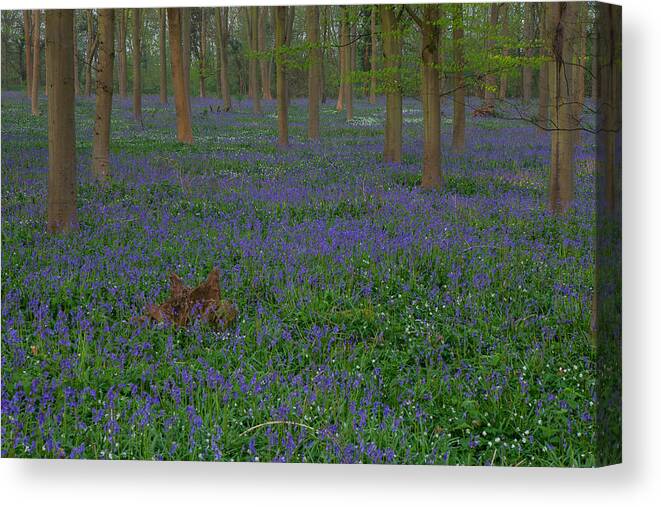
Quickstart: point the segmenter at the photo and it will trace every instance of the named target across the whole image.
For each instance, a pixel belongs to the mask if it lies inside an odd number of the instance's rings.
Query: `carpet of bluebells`
[[[291,149],[278,150],[275,103],[266,102],[264,115],[254,115],[246,101],[236,103],[235,112],[215,113],[216,99],[193,99],[194,146],[177,144],[173,103],[164,108],[153,95],[144,98],[144,125],[133,122],[130,100],[115,99],[112,122],[112,183],[100,188],[91,178],[90,161],[94,101],[83,97],[77,104],[78,202],[80,229],[66,237],[45,234],[47,179],[46,116],[32,118],[24,94],[5,92],[2,96],[2,457],[554,466],[594,466],[594,355],[589,336],[593,267],[593,138],[584,134],[577,154],[576,205],[566,216],[554,217],[545,210],[550,141],[527,122],[492,118],[468,119],[466,154],[459,156],[450,153],[451,103],[443,106],[444,191],[421,192],[422,114],[418,100],[404,100],[404,163],[392,166],[382,162],[384,105],[357,101],[351,124],[329,103],[322,105],[322,141],[306,141],[306,100],[292,100],[290,116]],[[236,302],[241,314],[235,327],[220,333],[199,322],[186,330],[137,321],[147,303],[160,303],[169,295],[168,274],[175,270],[189,286],[201,282],[212,267],[220,268],[222,296]]]

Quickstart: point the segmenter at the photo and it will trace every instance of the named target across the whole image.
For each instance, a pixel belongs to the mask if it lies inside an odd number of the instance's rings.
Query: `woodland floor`
[[[576,205],[566,216],[554,217],[545,210],[550,138],[525,122],[468,118],[467,151],[462,157],[450,154],[451,104],[446,105],[443,121],[443,163],[446,185],[444,192],[421,192],[422,118],[420,102],[405,100],[403,164],[387,165],[382,162],[383,101],[376,106],[357,100],[353,124],[329,102],[322,106],[322,141],[313,144],[305,139],[306,101],[293,100],[290,113],[291,149],[278,151],[274,103],[266,102],[263,116],[253,115],[244,101],[231,113],[208,112],[215,99],[193,99],[194,146],[176,143],[173,103],[164,108],[153,95],[144,98],[144,128],[132,121],[130,100],[115,99],[112,123],[112,184],[98,188],[89,174],[94,100],[79,98],[77,108],[79,232],[56,238],[45,234],[47,175],[46,116],[32,118],[24,94],[8,92],[2,94],[2,456],[134,459],[594,466],[594,359],[589,336],[593,256],[593,138],[585,134],[577,154]],[[222,297],[235,301],[240,312],[236,327],[219,333],[202,324],[179,330],[158,324],[135,323],[147,304],[168,298],[168,274],[175,270],[188,286],[198,285],[214,266],[219,268]]]

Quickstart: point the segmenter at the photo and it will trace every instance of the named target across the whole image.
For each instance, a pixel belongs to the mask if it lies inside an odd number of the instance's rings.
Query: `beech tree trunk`
[[[219,86],[219,97],[223,97],[224,111],[231,111],[231,100],[228,76],[228,68],[227,45],[229,35],[228,24],[228,8],[224,7],[220,7],[215,9],[216,30],[218,78]]]
[[[80,96],[80,87],[78,57],[79,59],[78,47],[77,42],[78,34],[76,28],[76,11],[74,11],[73,18],[73,48],[74,56],[73,54],[74,76],[74,90],[75,96]]]
[[[488,67],[490,68],[490,72],[485,77],[485,91],[484,106],[487,108],[494,108],[497,89],[497,80],[493,62],[491,58],[493,56],[494,40],[494,36],[487,36],[487,40],[486,47],[489,58]],[[499,4],[495,2],[490,4],[490,20],[489,25],[490,33],[495,35],[497,32]]]
[[[38,96],[40,77],[40,11],[35,9],[32,13],[32,20],[33,34],[32,38],[33,48],[33,58],[32,62],[33,66],[32,72],[31,93],[31,111],[33,116],[39,115],[39,103]]]
[[[118,71],[119,91],[120,97],[124,99],[128,97],[128,71],[126,45],[127,29],[127,23],[128,9],[120,9],[118,39]]]
[[[32,22],[30,10],[23,10],[23,19],[25,42],[25,56],[26,78],[26,93],[27,97],[31,98],[32,74],[33,70],[32,55]]]
[[[193,144],[191,118],[190,97],[186,92],[183,49],[182,38],[182,26],[183,8],[167,8],[167,16],[169,36],[174,95],[176,114],[177,134],[177,138],[181,143]]]
[[[400,61],[401,63],[401,42],[398,23],[393,6],[379,4],[381,14],[384,60],[384,68],[386,95],[386,110],[384,152],[384,162],[389,163],[400,163],[402,158],[402,102]]]
[[[377,38],[376,27],[377,7],[372,5],[371,9],[370,30],[371,34],[370,55],[370,79],[369,102],[371,104],[376,104],[377,71]]]
[[[587,4],[579,4],[577,7],[575,35],[577,39],[574,45],[575,53],[572,61],[573,65],[573,73],[575,97],[574,98],[575,105],[574,112],[575,120],[577,127],[580,126],[584,108],[585,92],[585,78],[586,31]],[[578,128],[575,132],[575,144],[579,146],[581,137],[581,132]]]
[[[327,100],[326,85],[326,79],[325,62],[327,54],[326,51],[326,46],[328,42],[328,35],[329,25],[328,21],[329,15],[328,10],[329,10],[327,5],[322,6],[323,11],[323,46],[321,52],[321,75],[320,79],[321,97],[321,103],[325,104]]]
[[[109,178],[109,162],[110,134],[113,86],[114,42],[114,9],[100,9],[98,19],[99,46],[98,50],[98,66],[96,76],[96,112],[93,137],[92,154],[92,171],[97,181],[104,182]]]
[[[533,56],[533,50],[532,46],[533,40],[533,3],[527,1],[524,5],[524,44],[527,46],[524,51],[525,57],[530,60]],[[532,88],[533,70],[531,65],[527,63],[523,66],[522,73],[522,93],[524,103],[528,104],[532,97]]]
[[[549,33],[554,34],[551,44],[551,53],[553,57],[549,71],[549,87],[551,106],[551,123],[553,127],[551,139],[551,160],[549,194],[549,210],[554,213],[563,213],[568,210],[573,199],[574,188],[573,179],[573,167],[575,134],[574,130],[577,126],[575,119],[574,90],[574,82],[571,64],[575,48],[576,31],[575,27],[577,11],[575,2],[554,2],[546,4],[547,14],[551,29]]]
[[[92,69],[94,65],[94,58],[98,44],[98,37],[94,30],[94,18],[92,10],[86,10],[87,22],[87,46],[85,68],[85,96],[91,96],[92,92]]]
[[[463,4],[454,5],[452,26],[453,28],[453,49],[455,64],[457,68],[454,78],[454,83],[455,89],[453,95],[453,133],[452,148],[455,153],[463,153],[465,149],[465,123],[466,125],[465,110],[464,57],[464,51],[463,42],[464,38],[463,17]]]
[[[259,8],[255,6],[246,7],[247,13],[247,29],[250,52],[249,61],[249,89],[252,105],[253,113],[258,114],[262,112],[261,107],[257,54],[258,48],[258,24]]]
[[[142,122],[142,94],[141,57],[142,59],[141,44],[142,16],[141,9],[137,8],[133,10],[133,35],[132,39],[133,45],[133,112],[135,120]]]
[[[160,86],[159,88],[160,92],[160,104],[167,104],[168,100],[167,85],[167,69],[166,46],[166,13],[164,8],[159,8],[159,48],[160,64],[159,68]]]
[[[206,71],[207,37],[207,31],[205,9],[201,7],[201,17],[200,40],[199,67],[199,91],[200,97],[206,97]]]
[[[550,62],[543,61],[540,65],[539,80],[538,124],[540,132],[544,132],[548,128],[549,114],[549,72]],[[551,38],[549,27],[550,23],[548,16],[546,7],[539,3],[540,13],[540,31],[542,40],[547,41]],[[540,50],[540,56],[548,59],[549,53],[546,48],[547,44],[544,44]]]
[[[183,71],[185,87],[185,94],[188,98],[187,100],[190,106],[190,77],[191,55],[191,8],[182,8],[181,15],[181,32],[183,55]]]
[[[503,70],[500,77],[499,98],[502,102],[507,97],[508,77],[507,70]],[[502,32],[505,39],[509,38],[508,4],[504,3],[500,6],[503,10],[502,15]],[[503,56],[505,60],[509,55],[509,50],[507,47],[507,42],[505,42],[505,46],[503,50]]]
[[[437,22],[440,17],[440,10],[438,4],[426,4],[423,8],[423,15],[421,28],[422,34],[422,89],[424,141],[424,148],[422,179],[421,185],[423,189],[440,189],[442,185],[441,158],[440,84],[439,71],[439,28]]]
[[[286,35],[287,13],[288,7],[276,7],[275,26],[276,73],[277,115],[278,113],[278,128],[279,134],[278,145],[283,148],[288,147],[288,109],[286,72],[283,52],[288,42]]]
[[[344,66],[343,71],[343,106],[346,112],[346,120],[351,121],[353,117],[352,94],[353,89],[351,77],[352,63],[353,59],[352,46],[350,42],[349,11],[349,7],[343,5],[341,8],[341,33],[340,44],[345,48],[343,63]]]
[[[346,47],[342,43],[342,35],[341,37],[342,29],[340,20],[340,27],[338,41],[339,39],[338,58],[338,64],[339,82],[338,95],[336,105],[336,110],[341,112],[344,108],[343,100],[344,102],[345,63]]]
[[[46,68],[47,76],[46,81],[50,89],[48,95],[48,168],[47,229],[49,233],[66,232],[77,227],[76,197],[75,116],[75,103],[73,71],[73,10],[46,10]]]
[[[320,70],[321,53],[319,45],[319,6],[308,6],[306,9],[307,41],[310,47],[308,59],[309,63],[308,86],[308,135],[309,139],[314,140],[319,139],[319,124],[320,118],[319,114],[320,106]]]
[[[259,61],[261,80],[262,99],[267,100],[272,100],[270,85],[269,61],[263,57],[263,53],[267,50],[266,45],[266,22],[268,18],[269,7],[259,7],[258,20],[258,50],[262,56],[261,55]]]

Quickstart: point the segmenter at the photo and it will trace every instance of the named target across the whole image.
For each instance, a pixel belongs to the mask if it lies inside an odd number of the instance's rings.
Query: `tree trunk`
[[[47,229],[49,233],[66,232],[77,227],[76,195],[75,108],[75,101],[73,81],[73,10],[46,10],[46,68],[47,76],[46,81],[49,87],[48,112],[48,168]]]
[[[527,1],[524,8],[525,9],[524,22],[524,31],[525,57],[530,60],[533,56],[533,50],[532,46],[533,42],[533,3]],[[522,93],[524,103],[528,104],[532,97],[532,86],[533,70],[531,65],[527,61],[522,70]]]
[[[288,47],[291,42],[293,37],[293,30],[295,19],[295,15],[296,11],[295,6],[290,6],[287,13],[287,24],[286,26],[285,37]],[[291,84],[289,81],[289,75],[290,74],[286,73],[287,77],[286,85],[287,99],[289,105],[292,96],[291,89]]]
[[[120,9],[118,39],[118,71],[119,91],[120,97],[124,99],[128,97],[128,71],[126,45],[127,29],[127,23],[128,9]]]
[[[94,58],[98,45],[98,36],[94,31],[94,18],[92,10],[86,10],[87,22],[87,33],[88,37],[86,54],[85,75],[85,96],[91,96],[92,92],[92,69],[94,65]]]
[[[269,61],[264,57],[264,53],[267,51],[266,44],[266,22],[268,17],[269,7],[259,7],[258,20],[258,50],[260,54],[260,60],[259,60],[261,79],[262,98],[265,100],[272,100],[270,85]]]
[[[370,57],[370,80],[369,103],[372,104],[376,104],[377,71],[377,38],[376,27],[377,7],[372,5],[371,10],[370,28],[371,34]]]
[[[490,4],[490,17],[489,28],[491,36],[487,35],[487,40],[486,47],[488,56],[487,60],[487,64],[489,71],[485,77],[485,88],[484,107],[491,109],[495,108],[495,101],[497,85],[497,80],[493,60],[494,37],[497,32],[498,18],[499,4],[494,2]]]
[[[438,66],[439,62],[439,27],[436,23],[440,17],[440,10],[438,4],[426,4],[423,8],[423,16],[421,29],[422,33],[422,89],[424,141],[424,150],[422,180],[421,185],[423,189],[440,189],[442,185],[440,129],[440,83]]]
[[[287,84],[284,57],[284,49],[288,43],[286,36],[287,12],[287,7],[276,7],[275,28],[276,69],[276,84],[277,104],[278,124],[279,136],[278,145],[283,148],[288,147],[288,114],[287,91]]]
[[[402,102],[400,66],[401,58],[401,41],[398,23],[393,6],[379,4],[381,14],[384,60],[384,67],[386,94],[386,110],[384,152],[384,162],[389,163],[400,163],[402,158]]]
[[[31,14],[29,10],[23,10],[23,19],[25,42],[25,55],[26,77],[26,93],[27,97],[31,98],[32,74],[33,70],[32,57],[32,30],[33,32]]]
[[[185,87],[185,93],[190,108],[190,77],[191,55],[191,8],[182,8],[181,15],[181,32],[183,55],[183,71]]]
[[[350,122],[353,118],[352,95],[352,87],[351,73],[353,56],[352,53],[352,46],[350,43],[349,6],[342,5],[341,8],[341,34],[340,43],[344,49],[343,70],[343,106],[346,112],[346,120]]]
[[[464,49],[463,44],[464,38],[463,15],[463,4],[458,4],[454,6],[452,26],[453,28],[453,50],[455,63],[457,70],[454,77],[454,84],[455,88],[454,92],[453,117],[453,135],[452,148],[455,153],[463,153],[465,149],[465,126],[466,122],[465,113],[464,55]]]
[[[159,48],[160,64],[159,68],[160,80],[160,104],[167,104],[168,100],[167,87],[167,69],[166,46],[166,13],[164,8],[159,8]]]
[[[575,96],[575,108],[574,115],[577,126],[580,126],[584,108],[585,92],[585,77],[586,32],[587,4],[578,4],[577,9],[576,28],[575,33],[578,39],[574,45],[576,51],[573,60],[573,73]],[[581,131],[577,129],[575,132],[575,144],[579,146],[581,137]]]
[[[99,46],[98,66],[96,76],[96,114],[94,128],[92,151],[92,171],[97,181],[104,182],[109,178],[109,157],[113,83],[114,47],[114,9],[100,9],[98,17]]]
[[[336,105],[336,110],[341,112],[344,108],[344,103],[343,105],[344,97],[345,69],[345,61],[346,49],[342,42],[342,38],[341,34],[342,30],[340,27],[340,34],[338,38],[339,42],[338,55],[338,64],[339,82],[338,95]]]
[[[167,17],[168,23],[174,95],[176,114],[177,134],[177,138],[181,143],[193,144],[191,121],[190,97],[186,92],[184,65],[183,66],[184,56],[182,53],[182,25],[183,9],[179,8],[167,8]]]
[[[137,8],[133,10],[133,32],[132,36],[133,48],[133,114],[136,121],[142,122],[142,96],[141,57],[142,59],[141,44],[142,16],[142,10]]]
[[[576,4],[572,2],[554,2],[546,4],[548,18],[550,22],[550,33],[555,35],[551,41],[551,53],[553,57],[549,71],[552,134],[551,139],[551,160],[549,194],[549,210],[554,213],[562,213],[569,209],[573,198],[573,165],[575,136],[574,131],[576,127],[575,117],[573,72],[571,66],[574,51],[576,14]]]
[[[73,18],[73,48],[74,56],[73,54],[74,76],[74,90],[75,96],[79,96],[80,94],[79,66],[78,62],[79,56],[78,47],[77,43],[78,33],[76,29],[76,11],[74,11]]]
[[[40,10],[33,10],[32,15],[32,20],[33,34],[32,38],[33,46],[33,57],[32,64],[33,64],[31,88],[31,108],[33,116],[39,115],[39,103],[38,94],[40,78]]]
[[[228,72],[227,43],[229,35],[228,30],[228,8],[225,7],[215,8],[216,31],[218,76],[219,86],[219,97],[222,96],[225,111],[231,111],[231,99],[229,87]]]
[[[255,6],[246,7],[248,20],[247,29],[250,52],[249,61],[249,88],[252,105],[253,113],[258,114],[262,112],[261,107],[261,103],[259,90],[258,61],[257,55],[258,47],[258,24],[259,8]]]
[[[325,104],[327,100],[326,87],[326,78],[325,61],[327,53],[326,52],[326,46],[328,43],[328,6],[326,5],[322,7],[323,9],[323,45],[321,53],[321,75],[320,79],[321,97],[321,103]]]
[[[543,61],[540,65],[539,80],[538,124],[540,132],[544,132],[548,128],[549,114],[549,82],[550,62]],[[540,25],[541,40],[548,41],[551,37],[549,30],[550,23],[546,8],[543,4],[539,4],[540,12]],[[540,50],[540,56],[544,59],[548,58],[548,51],[546,48],[547,44],[545,43]]]
[[[508,3],[504,3],[500,6],[503,10],[502,15],[502,28],[503,36],[505,39],[505,46],[503,50],[503,55],[505,62],[509,54],[509,50],[507,46],[508,42],[507,39],[509,36],[508,7]],[[507,97],[508,79],[508,72],[506,69],[501,72],[499,92],[499,98],[502,102]]]
[[[319,6],[308,6],[306,9],[307,41],[310,47],[308,59],[309,63],[308,88],[308,107],[309,111],[308,130],[308,135],[309,139],[314,140],[319,139],[319,125],[320,119],[319,115],[320,103],[320,67],[321,53],[319,45]]]
[[[207,23],[205,9],[202,6],[201,11],[200,45],[199,62],[199,93],[202,98],[206,97],[206,68],[207,60],[206,62],[207,46]]]

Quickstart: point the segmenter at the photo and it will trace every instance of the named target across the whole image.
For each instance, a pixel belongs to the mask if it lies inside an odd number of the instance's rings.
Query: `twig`
[[[269,421],[259,424],[248,429],[241,433],[239,436],[244,436],[250,432],[264,426],[284,424],[297,426],[305,428],[311,430],[316,433],[318,433],[316,429],[308,425],[301,423],[292,421],[280,420],[273,421]]]

